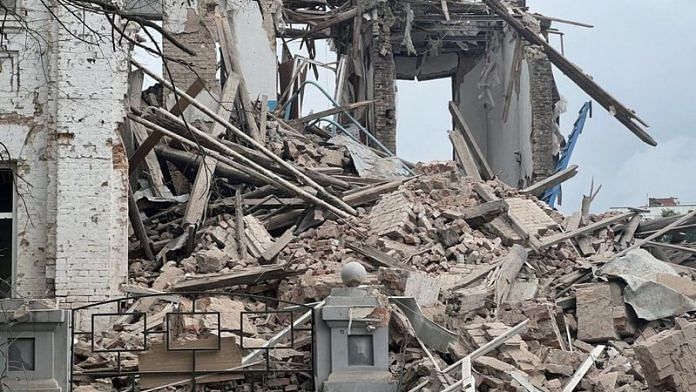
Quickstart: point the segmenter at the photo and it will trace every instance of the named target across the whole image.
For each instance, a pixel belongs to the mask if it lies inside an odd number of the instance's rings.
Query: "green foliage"
[[[661,212],[661,216],[664,217],[669,217],[678,215],[678,214],[675,210],[671,209],[663,209]]]

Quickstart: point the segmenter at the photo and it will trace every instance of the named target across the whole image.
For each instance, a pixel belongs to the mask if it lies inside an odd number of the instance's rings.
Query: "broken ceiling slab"
[[[327,141],[331,144],[345,146],[349,152],[356,170],[361,177],[367,177],[387,179],[395,179],[403,177],[407,177],[411,175],[410,171],[398,157],[381,157],[368,147],[356,141],[345,135],[338,135]]]
[[[629,252],[624,256],[615,259],[604,266],[597,272],[601,275],[606,275],[620,278],[628,284],[624,289],[624,299],[626,303],[630,304],[640,318],[650,321],[673,316],[696,310],[696,283],[686,278],[681,277],[671,265],[657,259],[645,250],[637,249]]]

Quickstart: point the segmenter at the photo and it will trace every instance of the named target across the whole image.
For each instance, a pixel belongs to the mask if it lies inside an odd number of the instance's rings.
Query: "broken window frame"
[[[11,211],[7,212],[0,212],[0,220],[11,220],[11,247],[10,251],[11,255],[11,271],[8,284],[9,284],[9,292],[3,294],[0,289],[0,298],[10,298],[14,297],[14,293],[12,289],[16,281],[17,263],[17,195],[16,188],[15,167],[14,163],[6,163],[0,162],[0,172],[3,172],[1,175],[5,175],[4,172],[7,172],[12,176],[10,187],[11,187],[12,201]]]

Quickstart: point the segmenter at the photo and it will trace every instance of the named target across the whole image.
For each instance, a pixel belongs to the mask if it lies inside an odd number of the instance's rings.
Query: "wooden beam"
[[[242,187],[237,187],[235,191],[235,212],[236,234],[238,253],[240,260],[245,260],[247,252],[246,247],[246,242],[243,205]]]
[[[142,162],[148,154],[159,142],[163,134],[159,132],[155,131],[148,136],[140,145],[140,146],[129,159],[129,175],[136,169],[140,162]],[[201,92],[205,86],[203,81],[198,77],[188,88],[185,93],[193,98]],[[177,103],[171,108],[169,112],[176,116],[181,115],[186,108],[190,105],[190,101],[185,99],[179,99]],[[140,70],[144,72],[141,68]]]
[[[293,125],[298,124],[304,124],[312,121],[318,119],[330,116],[335,114],[357,109],[371,104],[375,102],[374,100],[365,100],[367,101],[362,101],[348,104],[314,113],[308,115],[300,118],[289,121],[289,124]]]
[[[144,159],[145,166],[147,170],[147,178],[153,193],[157,198],[171,194],[165,185],[161,167],[154,151],[150,150],[146,155]],[[139,146],[142,146],[143,144],[150,136],[144,126],[133,121],[128,120],[130,128]],[[130,167],[129,168],[129,172],[131,172]]]
[[[465,175],[473,177],[476,181],[482,181],[480,173],[472,154],[461,133],[454,131],[449,131],[448,135],[453,146],[455,153],[456,159],[460,166],[463,170]]]
[[[183,97],[180,97],[177,101],[169,110],[170,113],[176,116],[182,115],[185,110],[190,106],[191,102]],[[192,97],[196,97],[205,87],[205,83],[202,79],[198,78],[185,90],[186,94]]]
[[[385,253],[369,246],[364,244],[359,244],[350,242],[346,242],[345,245],[350,249],[357,253],[362,255],[372,262],[375,267],[402,268],[406,267],[401,262]]]
[[[618,241],[620,245],[627,245],[634,239],[635,233],[639,225],[643,219],[641,215],[635,215],[629,222],[629,223],[624,226],[622,235]]]
[[[230,72],[227,77],[220,99],[217,115],[223,118],[229,119],[231,113],[234,108],[235,99],[237,95],[240,79],[238,73]],[[215,122],[210,132],[213,137],[218,138],[226,132],[226,127],[218,122]]]
[[[647,237],[636,242],[631,246],[616,254],[616,257],[620,257],[626,254],[630,251],[634,249],[638,248],[642,246],[649,241],[653,240],[660,237],[665,234],[673,228],[683,224],[696,216],[696,209],[683,216],[679,219],[675,221],[654,233]]]
[[[201,222],[206,211],[209,198],[211,185],[214,180],[214,176],[215,168],[218,162],[215,158],[206,155],[203,159],[203,164],[199,165],[197,174],[191,189],[188,202],[185,210],[182,223],[184,230],[187,234],[187,247],[189,251],[193,250],[195,234]]]
[[[267,147],[240,130],[225,119],[219,116],[194,98],[177,88],[167,81],[151,71],[134,59],[130,59],[131,64],[141,69],[148,75],[162,84],[166,88],[176,91],[182,97],[188,100],[197,108],[214,120],[223,124],[238,137],[254,146],[260,151],[280,165],[291,171],[300,182],[304,183],[318,191],[318,193],[336,205],[329,204],[324,202],[324,207],[331,209],[340,217],[346,218],[350,215],[357,216],[357,211],[351,207],[301,172],[298,168],[287,162],[270,150]],[[216,144],[216,148],[220,148],[220,151],[229,154],[225,147],[212,138],[208,134],[195,132],[202,138]]]
[[[502,4],[500,0],[482,0],[489,8],[528,41],[534,45],[541,46],[551,62],[582,89],[611,113],[628,129],[643,141],[655,147],[657,143],[638,123],[647,126],[634,112],[623,105],[602,88],[578,67],[553,48],[544,38],[522,24],[522,22],[510,14],[507,7]],[[518,12],[526,14],[517,7]]]
[[[501,304],[506,301],[512,286],[523,265],[527,261],[528,253],[524,248],[514,244],[507,256],[503,260],[496,284],[495,297],[496,309],[499,309]]]
[[[287,277],[300,275],[304,273],[307,269],[290,270],[286,270],[284,265],[276,265],[267,267],[259,267],[236,271],[230,273],[206,276],[198,276],[187,280],[181,281],[173,285],[169,291],[193,291],[214,289],[265,282],[271,280],[282,279]]]
[[[528,187],[521,190],[521,193],[526,194],[531,194],[536,196],[540,196],[547,190],[551,189],[560,184],[577,175],[578,171],[578,165],[571,165],[571,166],[548,177]]]
[[[152,251],[150,241],[140,216],[139,210],[131,189],[129,189],[128,202],[128,213],[135,235],[138,239],[143,250],[147,258],[152,261],[155,261],[155,257]]]
[[[594,363],[598,358],[600,354],[604,351],[605,347],[604,345],[598,345],[589,353],[587,358],[583,362],[563,389],[562,392],[573,392],[577,386],[584,377]]]
[[[261,107],[259,119],[260,123],[259,126],[260,138],[260,142],[265,143],[267,134],[267,118],[269,113],[268,100],[268,96],[264,94],[260,98]]]
[[[663,248],[668,249],[684,252],[696,254],[696,248],[687,247],[674,244],[665,243],[652,241],[647,241],[643,246],[655,247],[659,247]]]
[[[588,235],[598,230],[631,218],[637,213],[634,212],[628,212],[607,218],[602,220],[569,232],[543,238],[541,243],[539,245],[539,249],[544,249],[564,241],[583,235]]]
[[[275,239],[273,244],[267,249],[262,253],[261,257],[264,261],[269,262],[285,248],[295,237],[293,234],[295,227],[293,226],[285,231],[279,238]]]
[[[485,180],[491,180],[495,176],[488,163],[484,155],[476,142],[471,130],[454,101],[449,101],[449,109],[454,121],[455,127],[463,136],[477,164],[480,171],[480,176]]]

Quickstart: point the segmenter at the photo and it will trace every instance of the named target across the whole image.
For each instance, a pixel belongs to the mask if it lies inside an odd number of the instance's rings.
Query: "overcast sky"
[[[594,115],[587,123],[571,162],[580,165],[580,173],[564,185],[562,211],[571,212],[578,209],[583,192],[588,193],[592,178],[603,187],[592,207],[595,212],[614,206],[637,206],[646,204],[648,195],[659,197],[676,196],[683,202],[696,202],[696,139],[696,76],[696,41],[692,32],[696,22],[696,0],[526,0],[531,10],[550,16],[584,22],[596,26],[590,29],[555,23],[554,27],[565,32],[564,47],[566,56],[591,76],[610,93],[650,124],[649,131],[659,144],[655,149],[643,143],[614,119],[599,104],[594,104]],[[451,88],[448,79],[429,82],[399,82],[399,124],[398,145],[399,155],[411,160],[445,158],[450,157],[450,147],[443,130],[451,126],[446,104]],[[579,109],[589,97],[558,71],[554,69],[560,92],[568,101],[568,111],[562,118],[561,128],[566,136],[571,130]],[[559,36],[552,36],[552,44],[560,49]],[[427,86],[427,94],[421,89],[421,85]]]

